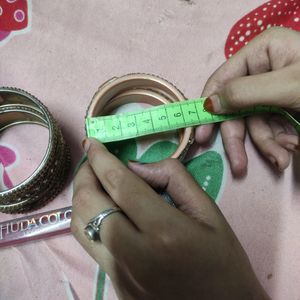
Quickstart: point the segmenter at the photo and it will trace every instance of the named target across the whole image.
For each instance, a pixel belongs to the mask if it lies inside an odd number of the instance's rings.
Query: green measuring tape
[[[276,113],[285,116],[289,122],[293,125],[300,135],[300,123],[286,111],[280,108],[272,106],[261,105],[250,108],[242,109],[234,113],[230,114],[215,115],[210,113],[205,110],[203,105],[206,98],[199,98],[197,99],[161,105],[139,111],[98,117],[90,117],[86,118],[86,129],[88,137],[92,137],[97,139],[104,143],[118,141],[163,132],[199,125],[214,123],[235,119],[251,115],[257,113]]]

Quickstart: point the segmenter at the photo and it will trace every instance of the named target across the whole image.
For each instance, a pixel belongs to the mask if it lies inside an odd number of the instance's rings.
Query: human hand
[[[73,209],[71,227],[73,233],[84,248],[100,265],[110,277],[120,299],[181,299],[268,299],[255,276],[246,254],[217,206],[199,186],[181,164],[176,159],[169,159],[160,163],[145,165],[130,163],[130,171],[101,144],[93,139],[87,139],[85,145],[89,161],[82,165],[76,176],[74,184]],[[102,211],[113,206],[119,206],[124,213],[113,213],[102,222],[100,233],[102,242],[90,242],[84,234],[84,229],[89,220]],[[178,207],[176,208],[166,203],[152,188],[166,190]]]
[[[210,100],[206,100],[205,107],[212,112],[217,113],[230,112],[242,108],[259,104],[274,105],[300,112],[300,33],[292,30],[279,27],[273,27],[259,35],[216,70],[208,80],[203,91],[203,96],[209,96]],[[287,121],[279,116],[261,116],[257,115],[242,119],[223,122],[220,127],[224,147],[230,162],[231,169],[234,176],[241,176],[245,174],[247,167],[247,157],[244,144],[245,130],[246,126],[252,140],[259,150],[278,170],[283,171],[290,163],[290,153],[299,150],[300,146],[299,137]],[[196,141],[201,144],[208,141],[212,133],[213,125],[207,125],[196,128]]]

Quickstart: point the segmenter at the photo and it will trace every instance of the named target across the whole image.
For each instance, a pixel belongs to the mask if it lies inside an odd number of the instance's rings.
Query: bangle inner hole
[[[110,152],[119,158],[123,163],[127,164],[128,160],[134,160],[138,161],[142,163],[147,163],[156,162],[167,158],[173,154],[177,148],[179,143],[179,136],[178,131],[170,131],[161,133],[145,136],[127,140],[108,143],[106,145]],[[110,114],[117,114],[125,112],[133,112],[152,107],[152,105],[145,103],[129,103],[120,106],[109,113]]]
[[[45,115],[36,103],[29,98],[16,92],[2,91],[0,95],[0,191],[8,190],[20,184],[33,174],[41,163],[47,151],[49,138],[49,132]]]
[[[0,141],[0,190],[3,191],[18,185],[31,176],[41,163],[47,150],[49,137],[49,132],[47,128],[34,124],[22,124],[22,126],[13,126],[1,132]]]

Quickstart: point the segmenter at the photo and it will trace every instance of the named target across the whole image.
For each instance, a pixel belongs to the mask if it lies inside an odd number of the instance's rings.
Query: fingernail
[[[90,146],[90,142],[88,138],[85,138],[82,142],[82,146],[85,152],[88,152]]]
[[[134,160],[128,159],[128,162],[133,163],[140,163],[136,160]]]
[[[220,100],[219,96],[215,94],[209,97],[208,96],[204,102],[204,109],[209,112],[212,113],[216,113],[220,111],[221,109]]]
[[[289,144],[286,145],[286,149],[291,150],[289,151],[294,151],[295,152],[299,150],[299,145],[297,145],[289,143]]]
[[[133,160],[129,159],[128,162],[131,163],[142,165],[146,163],[144,163],[136,160]]]
[[[270,156],[268,157],[272,164],[278,169],[279,169],[279,165],[277,161],[273,156]]]

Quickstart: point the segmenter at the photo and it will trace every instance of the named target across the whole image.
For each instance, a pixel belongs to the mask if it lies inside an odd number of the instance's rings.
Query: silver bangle
[[[0,211],[7,213],[21,213],[36,209],[44,205],[58,194],[65,184],[70,166],[70,151],[62,135],[62,133],[57,123],[48,110],[38,99],[21,89],[1,87],[0,90],[0,132],[12,126],[20,124],[37,124],[48,128],[49,132],[49,138],[46,152],[40,164],[37,168],[29,177],[19,184],[10,189],[0,192]]]

